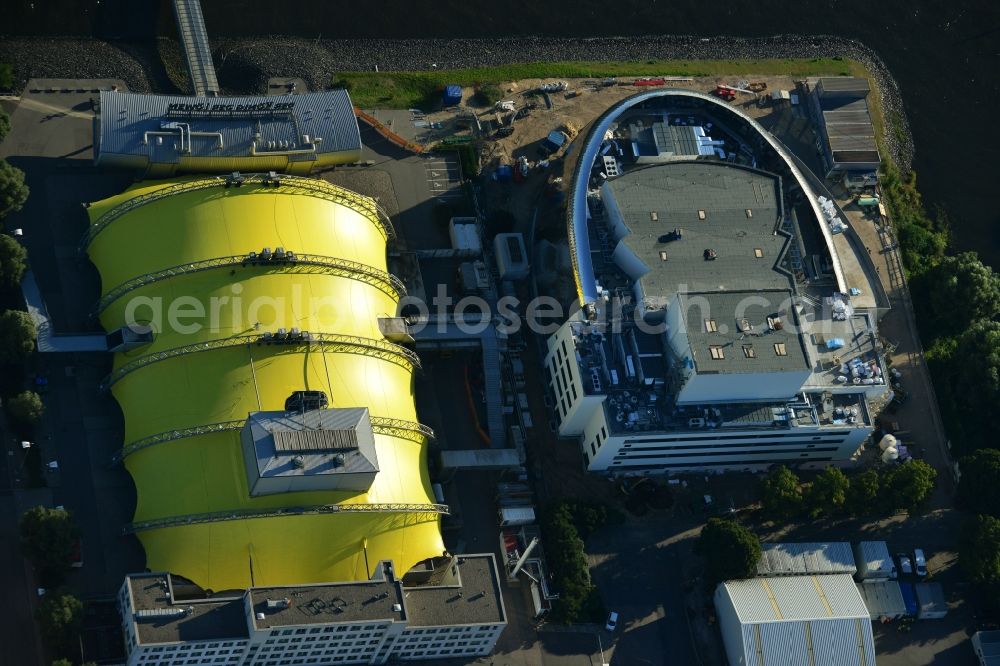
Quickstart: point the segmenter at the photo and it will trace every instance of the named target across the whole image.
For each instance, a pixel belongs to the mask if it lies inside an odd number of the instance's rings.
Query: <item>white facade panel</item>
[[[751,401],[786,400],[792,398],[801,388],[810,375],[809,369],[794,372],[746,373],[721,373],[717,374],[697,373],[690,376],[680,393],[677,400],[679,404],[706,404],[726,402]]]

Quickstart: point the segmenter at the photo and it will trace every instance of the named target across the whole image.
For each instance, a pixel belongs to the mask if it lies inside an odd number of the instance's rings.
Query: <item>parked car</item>
[[[910,557],[906,553],[901,553],[897,555],[900,574],[909,575],[913,573],[913,569]]]
[[[914,549],[913,554],[914,565],[917,576],[922,577],[926,577],[928,573],[926,565],[926,561],[924,553],[921,549]]]
[[[606,624],[606,630],[610,632],[615,631],[617,626],[618,618],[619,617],[617,612],[612,611],[609,615]]]

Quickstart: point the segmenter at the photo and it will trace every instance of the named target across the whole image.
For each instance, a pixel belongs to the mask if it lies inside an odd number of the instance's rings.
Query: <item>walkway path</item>
[[[192,85],[196,96],[218,96],[220,89],[217,79],[206,29],[199,0],[174,0],[173,5],[179,34],[187,62]]]

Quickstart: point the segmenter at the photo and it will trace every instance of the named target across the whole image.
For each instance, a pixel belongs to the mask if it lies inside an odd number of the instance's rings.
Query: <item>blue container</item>
[[[462,100],[462,88],[458,85],[452,84],[446,86],[442,98],[442,104],[446,107],[454,106],[460,104]]]
[[[906,583],[900,583],[900,588],[907,614],[912,617],[916,617],[918,613],[918,605],[914,588],[912,584]]]

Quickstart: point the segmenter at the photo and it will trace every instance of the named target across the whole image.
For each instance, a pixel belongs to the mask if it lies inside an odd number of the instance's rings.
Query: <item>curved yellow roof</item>
[[[382,282],[365,276],[386,274],[386,234],[371,200],[316,180],[309,195],[292,185],[269,187],[254,183],[239,188],[205,187],[206,178],[142,183],[90,207],[90,257],[100,272],[105,300],[101,322],[110,332],[130,321],[150,321],[156,334],[152,344],[116,354],[111,388],[125,415],[125,444],[163,433],[176,433],[159,443],[136,450],[124,460],[137,485],[136,522],[221,512],[347,504],[433,504],[426,462],[426,440],[375,432],[379,471],[369,491],[313,491],[249,497],[238,429],[180,436],[176,431],[245,419],[250,412],[284,409],[285,399],[295,390],[324,390],[332,407],[367,407],[372,417],[417,421],[412,391],[412,368],[403,351],[386,354],[378,351],[392,348],[379,331],[378,317],[395,313],[398,297]],[[185,524],[183,520],[139,533],[151,569],[171,571],[211,590],[369,578],[368,568],[381,559],[392,559],[399,572],[443,551],[438,516],[432,513],[340,513],[297,514]],[[284,327],[353,341],[351,345],[265,346],[231,340]],[[268,246],[318,258],[311,266],[245,266],[236,259]]]

